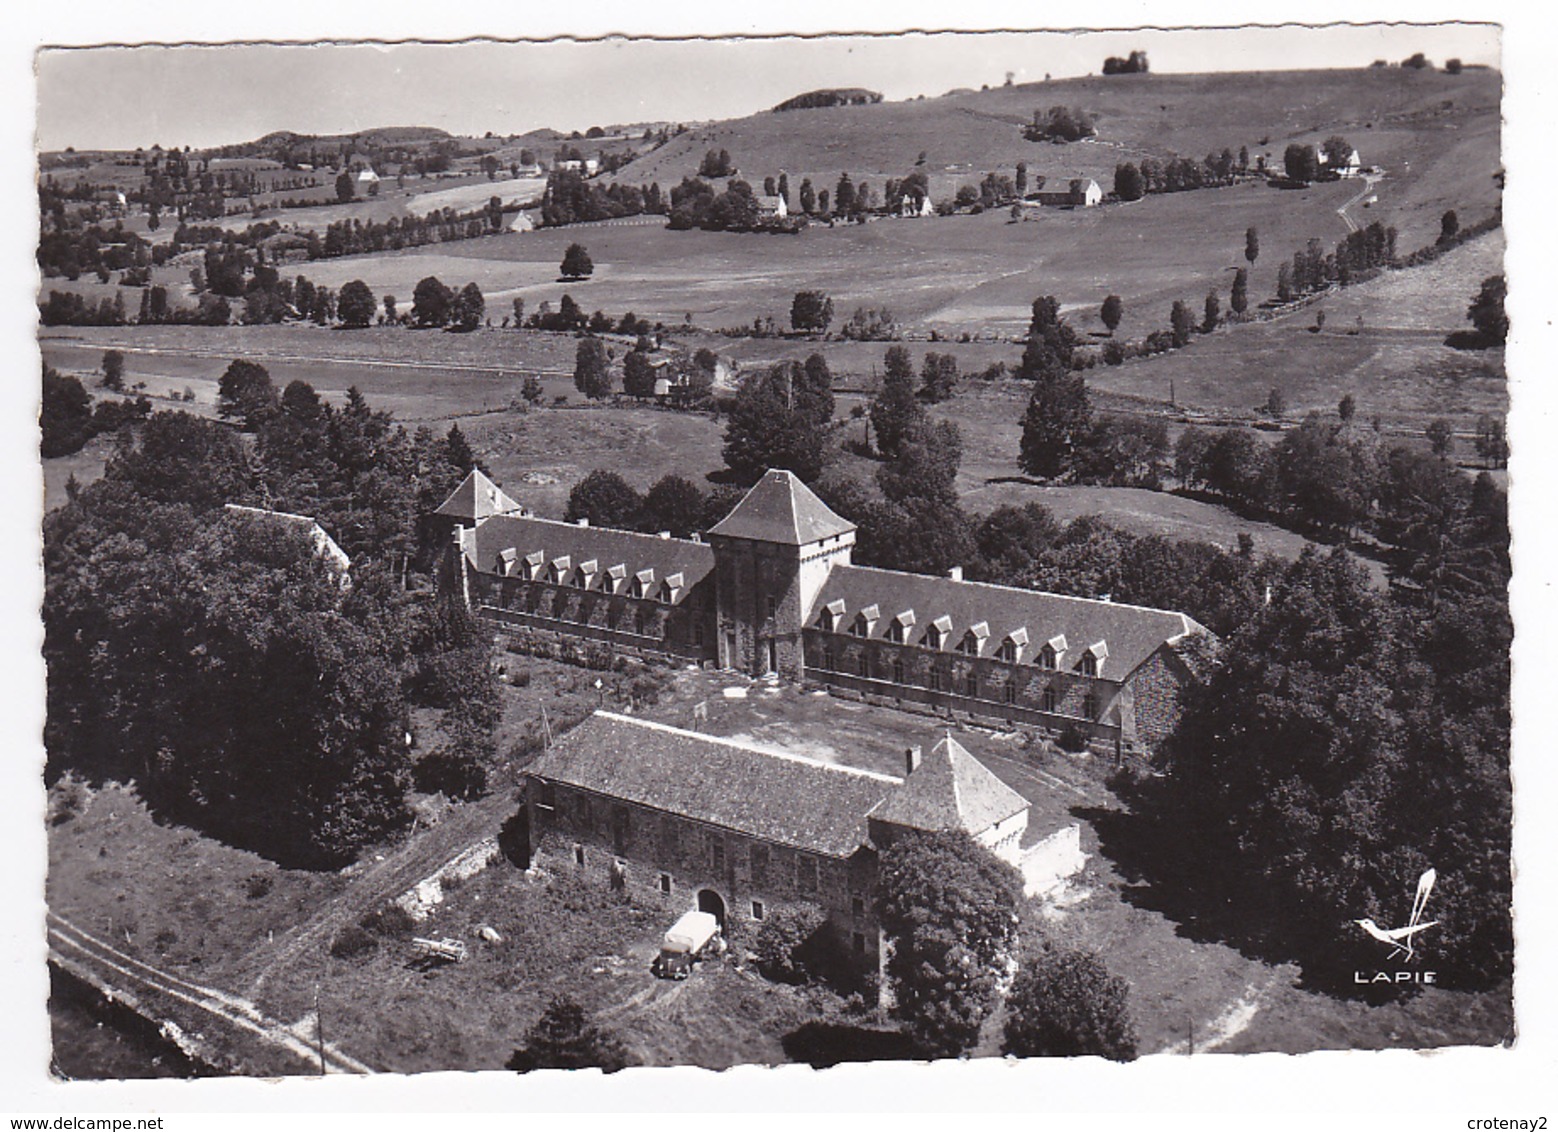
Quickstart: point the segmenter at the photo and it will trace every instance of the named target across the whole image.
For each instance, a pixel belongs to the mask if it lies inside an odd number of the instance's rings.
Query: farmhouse
[[[483,505],[495,485],[475,471],[437,513],[453,524],[458,568],[450,573],[472,611],[494,627],[561,656],[618,652],[701,664],[791,682],[816,682],[850,698],[958,718],[1071,733],[1102,751],[1150,755],[1176,724],[1180,696],[1215,640],[1199,623],[1181,613],[965,581],[959,569],[942,578],[851,565],[855,526],[834,513],[791,472],[769,471],[729,514],[702,537],[685,540],[557,522],[515,511],[510,499]]]
[[[691,906],[714,914],[726,928],[760,923],[781,908],[810,903],[825,911],[838,941],[863,969],[876,966],[880,936],[874,914],[878,854],[906,829],[967,832],[1008,861],[1019,865],[1025,855],[1018,845],[1028,825],[1029,804],[948,735],[922,761],[919,747],[907,751],[903,777],[778,752],[600,710],[569,732],[524,771],[531,867],[574,871],[664,905],[669,915]]]
[[[899,202],[898,215],[903,218],[929,217],[935,214],[934,208],[928,196],[922,196],[914,194],[904,194]]]
[[[1078,178],[1070,181],[1065,190],[1043,190],[1029,194],[1024,200],[1048,207],[1093,207],[1102,202],[1103,191],[1096,181],[1090,178]]]
[[[756,197],[759,219],[770,219],[785,218],[788,214],[788,206],[783,196],[760,194]]]

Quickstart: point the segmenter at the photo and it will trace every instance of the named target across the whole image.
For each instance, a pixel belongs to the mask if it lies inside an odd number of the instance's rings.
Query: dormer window
[[[999,660],[1008,663],[1019,663],[1028,644],[1028,635],[1025,628],[1019,627],[1008,634],[1002,641],[997,653]]]
[[[969,628],[957,646],[957,651],[966,655],[977,657],[981,655],[989,635],[989,628],[987,622],[979,622]]]
[[[609,568],[606,572],[606,579],[603,588],[608,592],[614,594],[623,593],[626,587],[628,576],[626,566],[622,564],[618,564]]]
[[[552,583],[562,585],[567,584],[571,568],[571,560],[569,556],[562,556],[553,560],[549,567],[547,580]]]
[[[536,551],[524,557],[521,566],[522,576],[527,580],[534,581],[540,577],[545,564],[545,556],[543,551]]]
[[[1041,669],[1054,670],[1057,665],[1057,653],[1051,644],[1047,643],[1039,651],[1038,664]]]
[[[589,560],[579,565],[575,574],[575,584],[580,588],[586,590],[591,589],[598,574],[598,564],[596,560]]]
[[[937,619],[927,628],[922,642],[925,647],[935,650],[943,649],[951,634],[952,628],[950,617],[944,615]]]
[[[872,635],[876,623],[879,618],[879,607],[874,604],[863,608],[850,625],[849,634],[866,639]]]
[[[915,616],[912,610],[906,610],[895,617],[888,627],[888,637],[894,643],[903,645],[907,642],[909,632],[915,624]]]
[[[838,632],[846,608],[843,600],[836,600],[827,604],[822,610],[819,616],[819,626],[826,632]]]
[[[643,599],[652,593],[654,581],[654,570],[650,567],[635,573],[631,585],[631,593],[633,597]]]
[[[674,604],[679,598],[684,587],[684,576],[680,571],[666,577],[662,584],[659,597],[661,601],[667,604]]]
[[[1103,662],[1108,657],[1108,650],[1106,644],[1100,641],[1084,651],[1080,661],[1080,669],[1083,676],[1096,677],[1100,674]]]
[[[517,549],[513,548],[508,548],[499,553],[497,567],[498,573],[503,576],[510,576],[514,574],[518,559]]]

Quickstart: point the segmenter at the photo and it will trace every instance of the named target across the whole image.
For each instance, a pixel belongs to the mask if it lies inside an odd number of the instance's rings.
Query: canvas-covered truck
[[[717,918],[711,913],[693,910],[684,914],[664,935],[660,951],[652,966],[653,973],[662,978],[681,980],[689,977],[694,963],[705,956],[719,954],[725,949]]]

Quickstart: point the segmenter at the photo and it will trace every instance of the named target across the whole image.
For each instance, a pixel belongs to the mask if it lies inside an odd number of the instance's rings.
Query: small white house
[[[758,214],[761,219],[784,218],[788,215],[788,209],[785,199],[778,195],[757,195]]]
[[[370,185],[379,182],[380,178],[378,174],[370,167],[366,167],[358,173],[356,180],[359,185]]]
[[[930,217],[936,213],[928,195],[918,197],[914,194],[904,194],[899,202],[898,215],[903,218],[920,217]]]
[[[522,210],[517,212],[507,226],[509,232],[521,233],[533,231],[536,226],[533,216],[528,212]]]

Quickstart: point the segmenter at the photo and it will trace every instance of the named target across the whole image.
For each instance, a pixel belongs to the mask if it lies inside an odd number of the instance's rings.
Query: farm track
[[[295,926],[250,984],[249,993],[257,997],[266,985],[313,951],[325,949],[336,932],[408,890],[486,838],[491,837],[502,815],[514,805],[507,792],[499,792],[480,802],[464,805],[433,827],[409,839],[404,845],[352,878],[349,887],[312,918]]]
[[[308,1019],[289,1025],[265,1015],[252,1001],[166,972],[128,955],[51,911],[47,915],[50,950],[64,966],[89,972],[106,986],[132,993],[139,999],[148,996],[172,1000],[197,1012],[184,1018],[213,1019],[231,1029],[244,1045],[257,1038],[270,1052],[281,1052],[313,1068],[323,1059],[323,1072],[370,1074],[375,1070],[328,1042],[318,1045],[304,1032]],[[255,1067],[278,1072],[284,1062],[264,1061]]]
[[[518,367],[475,365],[450,362],[430,362],[398,361],[262,351],[252,353],[251,360],[297,364],[365,368],[468,373],[476,375],[498,377]],[[104,337],[101,346],[119,350],[124,353],[150,357],[231,359],[232,351],[197,347],[173,349],[132,345],[129,341]],[[544,376],[572,376],[572,370],[527,366],[523,369]]]

